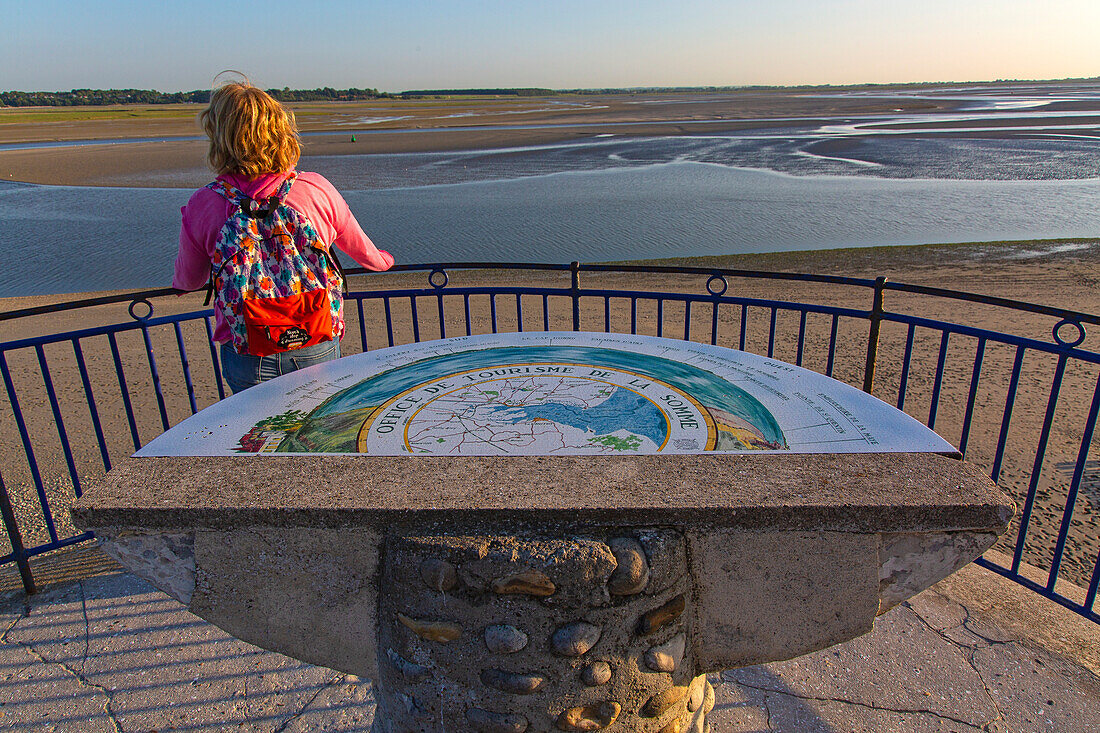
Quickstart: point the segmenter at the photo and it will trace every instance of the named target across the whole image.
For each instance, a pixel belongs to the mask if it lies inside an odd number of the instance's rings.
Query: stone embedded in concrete
[[[497,669],[486,669],[481,672],[480,677],[482,683],[491,688],[516,695],[528,695],[537,692],[546,682],[546,677],[533,674],[520,674]]]
[[[424,583],[431,589],[442,592],[451,591],[457,584],[458,580],[457,571],[452,563],[436,558],[429,558],[420,563],[419,571]]]
[[[643,591],[649,582],[649,566],[642,546],[636,539],[623,537],[610,540],[608,544],[616,560],[617,565],[608,582],[609,592],[613,595],[632,595]]]
[[[424,676],[429,672],[429,668],[406,660],[391,648],[387,648],[386,652],[387,656],[391,663],[401,674],[405,679],[414,681],[419,679]]]
[[[617,702],[609,701],[610,702],[595,703],[582,707],[575,707],[561,713],[556,720],[556,725],[559,730],[572,732],[577,731],[594,731],[609,727],[616,721],[622,709],[621,705]]]
[[[680,594],[662,605],[643,614],[638,623],[638,634],[643,635],[649,635],[658,631],[679,618],[685,609],[686,605],[686,598],[685,594]]]
[[[472,707],[466,711],[465,716],[467,721],[477,733],[523,733],[527,730],[529,723],[527,719],[521,715],[494,712]]]
[[[185,605],[189,604],[195,588],[196,572],[194,553],[195,534],[190,532],[145,534],[129,532],[114,533],[109,530],[97,530],[97,536],[104,551],[136,575]]]
[[[999,534],[995,532],[956,531],[917,534],[901,533],[882,533],[881,540],[879,582],[879,614],[884,613],[898,604],[948,576],[979,557],[996,542]]]
[[[671,673],[676,670],[684,654],[686,643],[685,633],[679,633],[671,639],[663,644],[652,647],[647,651],[644,657],[645,664],[651,671]]]
[[[701,675],[693,679],[689,687],[687,706],[688,711],[694,713],[702,706],[705,697],[707,681],[705,675]]]
[[[528,635],[514,626],[504,624],[487,626],[484,632],[485,645],[490,652],[501,654],[510,654],[518,652],[525,648],[528,643]]]
[[[662,715],[687,696],[688,686],[674,685],[659,692],[651,697],[638,713],[644,717],[658,717]]]
[[[450,622],[430,621],[425,621],[409,617],[399,613],[397,617],[400,622],[421,638],[431,641],[443,643],[452,641],[462,636],[462,629],[459,625]]]
[[[500,594],[520,594],[544,597],[553,595],[556,590],[556,586],[546,574],[537,570],[529,569],[522,572],[506,577],[494,580],[491,587],[494,592]]]
[[[677,717],[672,720],[660,729],[659,733],[681,733],[683,726],[682,719]]]
[[[581,674],[582,680],[587,686],[600,686],[609,682],[612,676],[612,671],[610,665],[604,661],[597,661],[586,665]]]
[[[649,570],[649,581],[643,592],[648,595],[659,595],[679,581],[688,570],[684,537],[680,532],[666,530],[646,529],[638,529],[635,534],[645,553]]]
[[[601,628],[585,621],[578,621],[564,626],[555,631],[551,641],[553,650],[561,656],[577,657],[584,655],[599,641],[601,634]]]
[[[788,659],[847,640],[871,630],[878,607],[878,535],[852,532],[725,531],[687,533],[697,597],[693,605],[696,638],[692,645],[699,655],[696,661],[698,672],[725,670],[770,661]]]

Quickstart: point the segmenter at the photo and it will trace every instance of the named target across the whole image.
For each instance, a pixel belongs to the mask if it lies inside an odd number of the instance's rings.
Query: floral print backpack
[[[342,337],[343,270],[331,248],[321,240],[315,228],[306,215],[287,205],[285,199],[298,174],[293,170],[274,196],[264,201],[255,201],[228,183],[218,180],[206,186],[236,205],[236,210],[225,223],[216,240],[207,304],[213,293],[215,310],[220,312],[232,335],[232,346],[237,353],[264,356],[299,348]]]

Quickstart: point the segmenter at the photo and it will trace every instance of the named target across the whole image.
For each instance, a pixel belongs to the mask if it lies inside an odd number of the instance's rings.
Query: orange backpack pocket
[[[332,316],[328,290],[322,288],[303,293],[281,297],[243,299],[243,314],[247,333],[248,353],[257,356],[264,356],[309,346],[332,339]]]

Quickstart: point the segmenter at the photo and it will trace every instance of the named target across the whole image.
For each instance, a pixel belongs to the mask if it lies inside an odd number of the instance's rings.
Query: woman
[[[222,373],[234,393],[285,373],[340,356],[340,342],[344,329],[339,269],[332,266],[329,248],[337,246],[365,268],[382,272],[393,265],[393,256],[375,247],[332,184],[319,174],[294,171],[301,151],[294,116],[265,92],[243,81],[218,86],[199,119],[210,141],[208,162],[218,176],[214,183],[197,191],[181,210],[182,224],[172,287],[193,291],[209,283],[216,294],[214,340],[221,344]],[[309,306],[332,312],[320,327],[313,322],[287,323],[273,330],[269,312],[302,313],[301,299],[310,287],[325,290],[324,306]],[[274,291],[262,290],[272,284],[272,270],[284,278],[274,277]]]

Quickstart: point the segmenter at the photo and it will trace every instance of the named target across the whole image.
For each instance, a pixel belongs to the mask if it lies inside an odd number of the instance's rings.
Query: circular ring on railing
[[[432,270],[428,277],[428,281],[431,286],[437,289],[443,289],[448,283],[449,277],[445,271],[439,268]],[[436,275],[441,275],[443,278],[442,282],[438,283],[436,281]]]
[[[134,320],[143,321],[151,317],[153,310],[153,306],[151,302],[144,298],[140,298],[130,302],[128,309],[128,313]],[[142,304],[147,308],[147,312],[143,315],[139,316],[135,311],[135,307],[140,304]]]
[[[1080,322],[1067,319],[1064,319],[1054,326],[1052,333],[1054,340],[1059,344],[1065,347],[1075,347],[1082,343],[1086,336],[1085,330]],[[1068,341],[1063,338],[1060,334],[1062,327],[1071,326],[1077,328],[1077,336],[1076,340]]]
[[[714,296],[720,296],[724,294],[728,288],[728,284],[724,276],[716,273],[709,278],[706,284],[706,288],[709,293]],[[716,290],[714,286],[715,281],[718,281],[721,285],[721,290]]]

